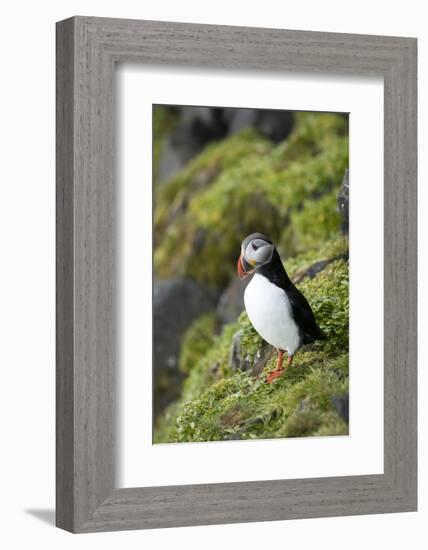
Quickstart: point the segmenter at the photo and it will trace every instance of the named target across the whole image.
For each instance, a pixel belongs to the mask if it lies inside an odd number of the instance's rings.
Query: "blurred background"
[[[325,435],[347,433],[348,412],[348,239],[348,116],[343,114],[207,107],[153,105],[154,268],[154,442],[231,439],[274,436],[309,435],[324,430]],[[268,234],[276,244],[289,274],[310,300],[322,328],[330,337],[327,345],[309,350],[304,357],[305,366],[292,384],[296,392],[304,381],[298,400],[285,386],[280,400],[276,383],[275,398],[278,402],[272,414],[271,388],[259,387],[257,375],[273,361],[272,349],[260,340],[243,312],[243,292],[250,279],[239,280],[235,274],[242,238],[255,231]],[[307,379],[318,367],[324,373],[327,366],[337,379],[323,380]],[[317,401],[309,402],[305,392],[321,394]],[[245,398],[234,402],[233,391],[244,392]],[[289,422],[298,414],[295,429]]]

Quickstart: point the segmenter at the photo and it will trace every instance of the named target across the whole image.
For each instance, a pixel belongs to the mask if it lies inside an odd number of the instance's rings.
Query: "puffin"
[[[313,312],[307,300],[291,281],[284,267],[277,249],[269,237],[260,233],[253,233],[243,240],[241,246],[241,253],[238,259],[237,268],[238,275],[241,279],[249,275],[254,274],[252,279],[246,287],[244,297],[245,308],[250,321],[254,328],[263,339],[278,350],[277,368],[268,374],[266,381],[271,384],[284,373],[291,364],[295,353],[302,346],[318,340],[326,340],[326,337],[318,325]],[[285,351],[288,355],[286,366],[282,366]]]

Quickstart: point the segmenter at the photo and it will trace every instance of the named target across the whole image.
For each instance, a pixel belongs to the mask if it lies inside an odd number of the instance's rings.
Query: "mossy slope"
[[[243,331],[241,341],[247,353],[254,356],[263,346],[262,340],[252,327],[244,312],[236,322],[225,326],[220,334],[215,336],[206,328],[214,323],[212,315],[196,321],[189,331],[182,353],[182,364],[189,375],[184,384],[181,400],[166,410],[155,431],[155,442],[174,442],[329,435],[348,434],[348,425],[337,413],[332,400],[334,396],[342,396],[348,394],[348,283],[347,238],[334,238],[317,252],[303,254],[290,262],[289,272],[292,277],[300,277],[315,261],[328,260],[324,269],[313,278],[303,278],[299,286],[311,304],[320,325],[329,339],[303,348],[297,353],[292,367],[271,386],[265,382],[266,373],[275,367],[275,354],[268,360],[261,375],[255,378],[251,372],[233,371],[230,364],[230,353],[233,335],[239,330]],[[192,343],[196,334],[200,335],[196,348]],[[193,366],[189,367],[189,357],[193,357]]]

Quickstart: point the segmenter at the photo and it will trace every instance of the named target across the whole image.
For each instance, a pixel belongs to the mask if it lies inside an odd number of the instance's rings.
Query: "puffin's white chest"
[[[298,327],[293,319],[291,306],[287,295],[283,290],[272,283],[264,276],[256,273],[246,289],[244,296],[244,301],[247,314],[253,326],[260,336],[270,344],[278,349],[285,350],[291,355],[300,347],[300,335]]]

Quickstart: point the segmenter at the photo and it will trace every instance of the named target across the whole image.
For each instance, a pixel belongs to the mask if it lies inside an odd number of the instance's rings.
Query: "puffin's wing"
[[[305,344],[312,343],[315,339],[326,340],[326,337],[317,324],[315,318],[314,314],[308,302],[302,293],[293,285],[287,292],[290,302],[294,318],[300,329],[303,334]]]

